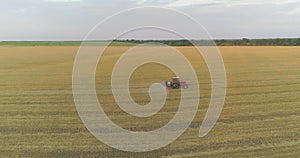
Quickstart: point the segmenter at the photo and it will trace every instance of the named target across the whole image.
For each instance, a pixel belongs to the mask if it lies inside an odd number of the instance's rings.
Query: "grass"
[[[119,151],[111,148],[100,142],[90,134],[82,123],[76,111],[72,94],[72,66],[78,47],[54,47],[42,46],[35,47],[25,46],[1,46],[0,52],[0,157],[300,157],[300,139],[299,129],[300,125],[300,75],[299,71],[300,63],[300,47],[220,47],[227,71],[228,85],[226,102],[219,121],[210,133],[205,138],[197,138],[199,126],[205,114],[210,95],[210,80],[207,68],[203,60],[192,47],[177,47],[190,61],[197,71],[201,89],[200,104],[198,112],[190,127],[181,137],[171,144],[161,149],[145,153],[131,153]],[[178,107],[178,92],[171,91],[165,106],[159,113],[149,118],[142,119],[130,116],[117,107],[109,90],[110,74],[114,64],[122,53],[131,47],[123,47],[109,47],[100,62],[97,72],[96,82],[98,97],[109,117],[116,123],[124,128],[136,131],[149,131],[160,127],[173,117]],[[143,104],[148,103],[147,84],[168,79],[174,75],[170,70],[155,64],[146,64],[138,69],[133,75],[130,81],[132,98],[137,102]]]

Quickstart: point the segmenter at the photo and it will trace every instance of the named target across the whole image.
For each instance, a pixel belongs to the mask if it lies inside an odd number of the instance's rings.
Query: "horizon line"
[[[0,40],[0,42],[84,42],[84,41],[88,42],[92,42],[101,41],[101,42],[106,41],[125,41],[123,42],[130,41],[207,41],[224,40],[245,40],[243,39],[252,40],[259,40],[284,39],[300,39],[300,37],[296,37],[280,38],[248,38],[244,37],[246,38],[225,38],[207,39],[171,39],[120,39],[108,40],[110,39],[104,40],[99,40],[95,39],[91,40]]]

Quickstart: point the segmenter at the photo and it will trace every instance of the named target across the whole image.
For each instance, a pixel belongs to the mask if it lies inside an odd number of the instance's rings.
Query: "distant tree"
[[[300,46],[300,38],[298,38],[296,42],[296,45],[299,46]]]

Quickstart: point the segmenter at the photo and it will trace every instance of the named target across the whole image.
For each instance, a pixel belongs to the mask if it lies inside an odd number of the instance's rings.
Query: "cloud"
[[[207,28],[214,38],[259,38],[300,37],[300,0],[219,0],[113,0],[29,0],[25,1],[15,0],[2,0],[0,7],[0,36],[0,40],[81,40],[92,27],[103,19],[122,10],[142,6],[156,6],[171,7],[186,13],[194,18]],[[186,24],[177,23],[184,29]],[[146,34],[140,34],[146,37]]]
[[[290,4],[290,6],[286,11],[285,13],[288,15],[292,16],[296,16],[300,17],[300,2],[296,3],[294,3]]]
[[[286,1],[278,0],[263,0],[265,1],[257,0],[130,0],[132,1],[139,5],[154,5],[161,4],[166,7],[176,7],[174,8],[183,7],[198,5],[213,5],[211,4],[221,5],[229,7],[231,6],[250,5],[262,5],[264,4],[277,5],[300,2],[297,0],[284,0]]]
[[[43,1],[50,2],[65,2],[63,3],[70,2],[80,2],[83,0],[45,0]]]

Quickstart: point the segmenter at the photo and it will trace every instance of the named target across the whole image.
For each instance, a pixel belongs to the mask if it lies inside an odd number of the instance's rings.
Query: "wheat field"
[[[202,138],[198,137],[199,128],[207,109],[210,98],[210,76],[205,62],[193,47],[177,47],[190,61],[197,73],[201,91],[199,108],[196,116],[189,128],[176,141],[165,147],[154,151],[142,153],[130,153],[114,149],[97,140],[86,128],[78,116],[74,103],[72,92],[72,76],[73,64],[78,47],[74,46],[0,46],[0,157],[300,157],[300,47],[219,47],[224,60],[227,76],[227,93],[225,105],[217,123],[210,133]],[[170,91],[166,104],[158,114],[148,118],[141,118],[130,116],[117,106],[110,90],[110,77],[113,66],[123,52],[131,48],[126,46],[112,46],[107,49],[98,66],[96,77],[96,85],[98,98],[110,119],[123,128],[135,131],[151,131],[164,125],[173,117],[177,110],[179,101],[177,97],[181,94],[177,91]],[[132,98],[139,104],[147,104],[150,100],[147,89],[151,83],[170,80],[174,73],[160,65],[148,63],[139,68],[132,76],[130,82],[130,90]]]

